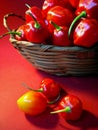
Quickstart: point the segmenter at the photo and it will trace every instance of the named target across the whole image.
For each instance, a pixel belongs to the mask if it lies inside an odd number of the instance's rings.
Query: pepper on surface
[[[43,89],[43,93],[47,98],[49,101],[53,101],[54,100],[58,97],[59,97],[61,88],[60,89],[60,84],[57,83],[57,82],[50,78],[46,78],[42,80],[40,84],[40,88]]]
[[[47,107],[47,99],[42,93],[38,92],[37,93],[33,91],[29,91],[24,94],[17,100],[17,104],[20,110],[27,114],[34,116],[38,115],[45,111]]]
[[[52,39],[53,45],[62,46],[72,46],[72,43],[70,39],[69,41],[68,34],[68,27],[66,26],[59,26],[53,22],[51,20],[51,23],[55,28],[52,34]]]
[[[47,103],[51,103],[51,104],[56,102],[60,97],[60,92],[61,88],[60,84],[53,80],[54,79],[48,78],[43,79],[40,83],[39,86],[39,88],[38,89],[34,89],[28,86],[24,83],[23,82],[23,86],[30,90],[37,92],[41,92],[46,96],[48,101],[50,101]]]
[[[88,48],[93,46],[94,45],[95,45],[98,40],[98,21],[94,19],[89,19],[83,18],[85,19],[82,19],[78,25],[76,27],[73,34],[74,45],[85,47],[89,47]]]
[[[63,26],[61,25],[68,26],[69,26],[74,18],[74,13],[72,13],[69,9],[61,7],[62,6],[56,6],[52,7],[48,12],[47,15],[47,19],[48,21],[52,21],[58,25],[61,26],[59,25]]]
[[[63,118],[68,121],[69,120],[74,120],[72,121],[77,120],[81,117],[81,116],[83,108],[83,106],[81,100],[76,96],[72,95],[68,95],[64,97],[63,98],[60,102],[58,108],[58,110],[51,112],[49,113],[53,114],[60,113]]]

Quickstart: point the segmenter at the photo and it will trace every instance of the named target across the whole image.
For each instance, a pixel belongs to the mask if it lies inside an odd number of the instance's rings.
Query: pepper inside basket
[[[75,76],[83,76],[91,74],[97,75],[98,73],[98,46],[97,44],[94,46],[88,49],[89,48],[80,47],[76,46],[70,47],[61,47],[52,45],[48,45],[41,43],[43,44],[36,44],[26,41],[17,41],[14,36],[14,35],[11,34],[10,41],[15,48],[34,66],[38,69],[48,73],[60,76],[70,75]],[[10,16],[18,16],[14,14],[8,14],[4,16],[4,26],[8,29],[6,30],[11,31],[7,23],[7,18]]]

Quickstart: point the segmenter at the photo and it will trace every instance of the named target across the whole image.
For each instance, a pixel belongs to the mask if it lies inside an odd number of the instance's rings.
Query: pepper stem
[[[39,92],[43,92],[44,91],[43,88],[40,88],[36,90],[37,89],[33,89],[26,84],[24,83],[22,83],[23,86],[28,89],[32,91]]]
[[[29,4],[25,4],[25,5],[27,8],[31,8]]]
[[[60,98],[60,92],[59,94],[55,100],[51,101],[48,102],[49,105],[52,104],[56,103]]]
[[[21,36],[23,34],[20,32],[10,31],[12,32],[7,32],[0,36],[0,39],[7,35],[11,34]]]
[[[87,16],[87,15],[86,11],[82,11],[72,22],[69,28],[68,32],[68,36],[70,39],[70,35],[74,26],[76,22],[82,18]]]
[[[71,111],[71,110],[70,106],[67,106],[63,109],[62,109],[55,111],[49,113],[51,114],[55,114],[63,112],[70,113]]]
[[[57,24],[52,21],[50,22],[59,32],[61,29],[61,27],[57,25]]]
[[[35,23],[34,26],[35,28],[39,29],[41,26],[34,16],[30,13],[32,12],[27,11],[26,13],[30,15],[33,19]]]

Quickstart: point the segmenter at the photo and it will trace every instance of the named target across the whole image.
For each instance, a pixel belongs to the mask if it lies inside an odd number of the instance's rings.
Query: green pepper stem
[[[61,109],[56,111],[50,112],[50,114],[54,114],[63,112],[70,113],[71,111],[71,110],[70,106],[67,106],[63,109]]]
[[[34,26],[35,28],[39,29],[41,26],[34,16],[30,13],[32,12],[27,11],[26,13],[30,15],[33,19],[35,23]]]
[[[24,83],[21,84],[27,89],[31,90],[32,91],[39,92],[43,92],[45,90],[42,88],[40,88],[36,90],[37,89],[33,89],[26,84]]]
[[[70,35],[74,26],[77,21],[84,17],[87,17],[87,15],[86,11],[83,11],[76,17],[75,18],[72,22],[69,28],[68,32],[68,36],[70,39]]]
[[[10,31],[12,32],[7,32],[0,36],[0,39],[7,35],[11,34],[21,36],[23,34],[20,32]]]
[[[61,29],[61,27],[57,25],[57,24],[52,21],[50,22],[59,32]]]

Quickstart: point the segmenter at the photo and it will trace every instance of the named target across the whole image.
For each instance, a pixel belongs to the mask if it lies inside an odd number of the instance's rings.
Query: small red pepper
[[[25,13],[25,18],[27,23],[34,20],[29,14],[29,13],[38,21],[39,21],[43,20],[44,22],[44,20],[42,12],[40,8],[36,6],[31,7],[27,4],[25,5],[29,8]]]
[[[50,23],[55,27],[55,28],[52,34],[52,41],[54,45],[61,46],[72,46],[72,43],[70,39],[69,41],[68,34],[68,27],[66,26],[59,26],[53,22]]]
[[[76,11],[76,15],[82,14],[80,13],[83,11],[85,11],[87,15],[88,18],[93,18],[98,20],[98,13],[97,15],[98,9],[98,0],[80,0],[79,3],[78,7]]]
[[[20,40],[24,40],[25,41],[26,40],[25,31],[26,25],[21,25],[16,31],[17,35],[15,35],[15,38],[20,41]]]
[[[70,36],[71,31],[73,28],[76,22],[80,20],[82,18],[87,18],[94,19],[98,20],[98,14],[95,12],[98,12],[98,0],[80,0],[79,3],[78,7],[76,11],[76,15],[77,15],[73,21],[72,22],[69,28],[68,35]]]
[[[56,6],[52,7],[48,12],[47,15],[47,19],[48,21],[52,21],[58,25],[61,26],[65,25],[63,26],[69,26],[71,23],[74,17],[74,15],[69,9],[61,7],[62,6]]]
[[[22,41],[20,40],[26,40],[25,33],[25,31],[26,25],[21,25],[15,32],[14,30],[3,34],[3,35],[0,36],[0,38],[2,38],[7,35],[11,34],[15,36],[16,40]]]
[[[46,22],[41,21],[37,21],[34,16],[31,15],[33,14],[28,13],[33,17],[34,21],[32,21],[26,24],[26,39],[30,42],[38,43],[42,43],[43,42],[44,44],[45,40],[49,37],[49,32],[45,23]]]
[[[86,19],[86,18],[80,21],[80,22],[76,27],[73,34],[74,44],[75,45],[76,45],[84,47],[88,47],[88,48],[93,46],[94,45],[95,45],[98,40],[98,21],[94,19]]]
[[[42,6],[42,12],[45,17],[46,17],[48,12],[52,7],[56,6],[60,6],[66,8],[70,8],[71,10],[71,4],[70,6],[69,0],[44,0],[44,2]]]
[[[33,91],[29,91],[24,94],[17,100],[17,104],[20,110],[27,114],[34,116],[38,115],[45,111],[47,107],[47,99],[42,93],[38,92],[37,93]]]
[[[40,88],[45,96],[46,96],[49,101],[52,101],[58,98],[56,97],[59,97],[61,88],[60,89],[60,84],[57,83],[57,82],[50,78],[46,78],[42,80],[40,84]]]
[[[76,96],[72,95],[68,95],[64,97],[60,102],[58,108],[58,110],[51,112],[49,113],[53,114],[60,113],[62,117],[63,115],[64,119],[68,121],[69,120],[74,120],[72,121],[77,120],[81,117],[81,116],[83,108],[81,100]]]

